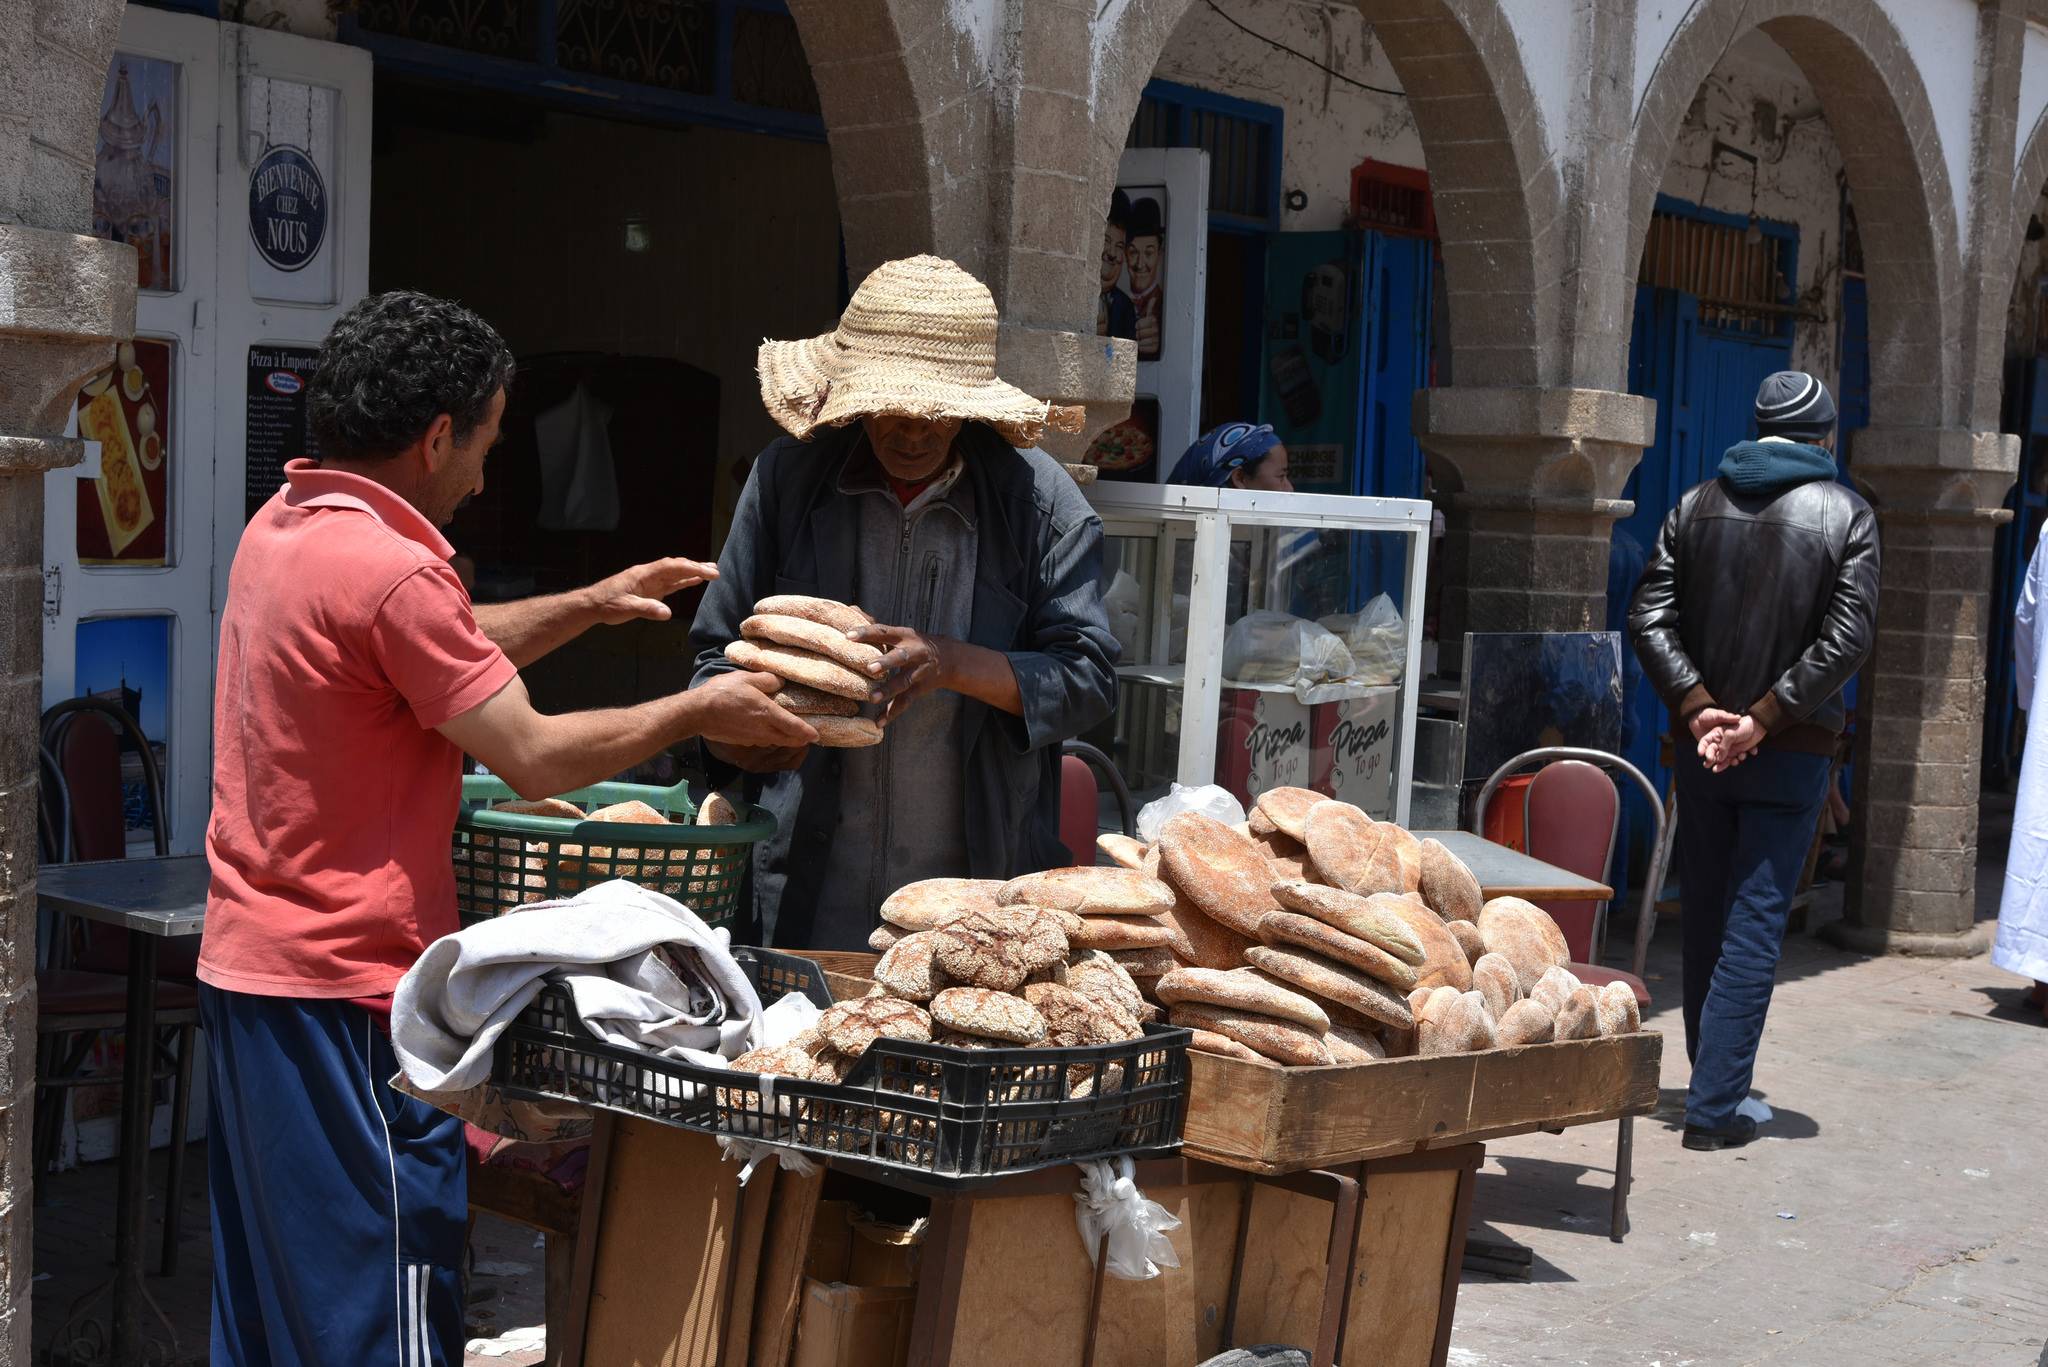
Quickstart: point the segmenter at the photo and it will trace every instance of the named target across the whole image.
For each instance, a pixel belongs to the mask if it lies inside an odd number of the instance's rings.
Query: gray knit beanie
[[[1755,400],[1754,412],[1759,437],[1776,436],[1803,442],[1815,442],[1825,439],[1834,429],[1837,417],[1836,408],[1825,386],[1811,375],[1800,371],[1782,371],[1771,374],[1761,384]]]

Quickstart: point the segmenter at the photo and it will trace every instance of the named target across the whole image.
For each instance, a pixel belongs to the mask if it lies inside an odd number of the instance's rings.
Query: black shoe
[[[1752,1117],[1737,1114],[1728,1125],[1721,1127],[1686,1126],[1683,1139],[1684,1148],[1695,1151],[1710,1152],[1745,1146],[1756,1137],[1758,1126]]]

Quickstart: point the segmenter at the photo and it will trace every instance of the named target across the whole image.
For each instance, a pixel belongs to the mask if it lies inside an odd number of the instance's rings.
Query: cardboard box
[[[853,1232],[852,1227],[857,1214],[851,1202],[837,1200],[820,1200],[818,1204],[804,1269],[806,1279],[825,1283],[850,1281]]]
[[[1309,737],[1313,769],[1309,786],[1360,808],[1376,819],[1391,820],[1394,813],[1394,767],[1399,709],[1399,686],[1370,689],[1365,695],[1310,707]]]
[[[1309,786],[1312,779],[1310,744],[1311,709],[1300,702],[1291,691],[1225,686],[1220,697],[1214,780],[1248,807],[1256,795],[1278,786]]]
[[[806,1281],[791,1367],[897,1367],[907,1361],[916,1291],[906,1287],[867,1287]]]
[[[850,1267],[844,1280],[861,1287],[911,1287],[917,1284],[918,1266],[926,1229],[923,1220],[908,1228],[858,1216],[852,1221]]]
[[[1306,787],[1355,804],[1377,819],[1391,819],[1394,808],[1394,766],[1399,708],[1399,686],[1360,688],[1357,696],[1310,705],[1301,703],[1291,690],[1225,686],[1220,697],[1215,781],[1249,807],[1258,794],[1279,786]]]

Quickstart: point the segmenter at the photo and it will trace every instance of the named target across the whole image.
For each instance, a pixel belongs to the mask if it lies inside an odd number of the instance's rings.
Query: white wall
[[[1966,242],[1969,229],[1969,175],[1971,159],[1978,7],[1974,0],[1877,0],[1900,32],[1931,103],[1957,217],[1956,243]]]
[[[2041,119],[2048,114],[2048,29],[2031,23],[2026,26],[2015,146],[2014,151],[2016,171],[2018,159],[2024,155],[2029,141]]]
[[[1686,17],[1695,6],[1695,0],[1640,0],[1636,13],[1636,38],[1631,115],[1638,109],[1662,54]]]

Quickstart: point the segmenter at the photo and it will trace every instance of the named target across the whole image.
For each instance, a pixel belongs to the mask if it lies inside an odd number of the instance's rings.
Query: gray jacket
[[[961,698],[955,755],[966,842],[954,867],[965,876],[1003,878],[1067,863],[1068,854],[1058,840],[1060,744],[1108,718],[1115,705],[1117,648],[1101,598],[1102,527],[1071,478],[1043,453],[1014,451],[986,428],[970,424],[959,438],[975,519],[970,642],[1008,655],[1023,699],[1023,716],[1015,717]],[[850,458],[864,449],[858,425],[822,433],[810,443],[784,438],[761,453],[742,493],[720,561],[720,578],[709,587],[692,627],[697,680],[730,667],[721,655],[758,599],[778,592],[844,598],[859,584],[860,504],[839,488]],[[790,947],[857,948],[852,927],[835,915],[821,925],[819,912],[835,840],[842,830],[842,803],[869,803],[878,795],[844,790],[848,752],[815,747],[798,771],[752,778],[749,793],[778,818],[778,832],[755,853],[754,900],[761,942]],[[722,786],[734,773],[714,764],[713,780]],[[869,906],[858,936],[863,940],[877,908]]]

